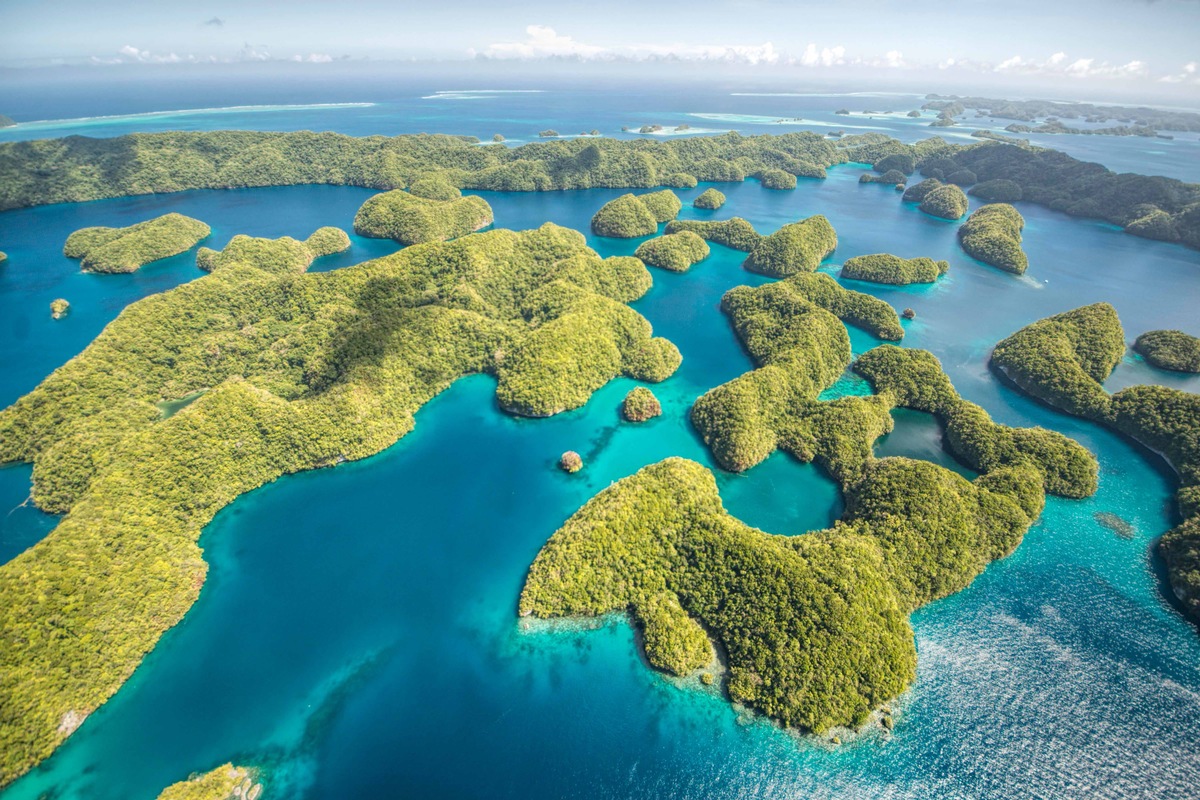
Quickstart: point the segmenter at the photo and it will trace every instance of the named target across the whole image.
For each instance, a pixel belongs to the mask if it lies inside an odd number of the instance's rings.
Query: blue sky
[[[751,65],[766,71],[808,70],[811,76],[834,76],[866,71],[1007,79],[1173,87],[1180,93],[1200,94],[1200,0],[945,0],[785,2],[781,0],[694,0],[686,4],[623,0],[492,2],[410,2],[403,0],[334,3],[324,0],[214,2],[62,0],[0,0],[0,27],[5,33],[0,65],[25,66],[59,63],[152,63],[277,60],[327,61],[497,58],[536,61],[547,58],[568,58],[587,62],[675,60]]]

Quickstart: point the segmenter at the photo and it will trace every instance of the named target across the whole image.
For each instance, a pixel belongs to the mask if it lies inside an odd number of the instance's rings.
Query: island
[[[50,308],[52,319],[59,320],[66,316],[69,311],[70,305],[68,301],[62,298],[58,298],[50,302]]]
[[[929,178],[913,187],[904,193],[903,199],[907,201],[914,199],[919,199],[919,210],[932,216],[953,221],[965,215],[969,207],[969,202],[965,193],[958,186],[951,184],[943,184],[936,178]]]
[[[151,262],[186,252],[211,233],[210,227],[201,221],[176,213],[168,213],[154,219],[121,228],[101,227],[84,228],[74,232],[67,238],[63,252],[66,257],[81,260],[81,266],[85,271],[103,273],[130,273]]]
[[[591,219],[591,229],[596,235],[614,238],[635,238],[655,233],[659,224],[674,219],[682,208],[682,203],[672,190],[664,190],[642,195],[626,194],[606,203]]]
[[[833,227],[824,215],[815,215],[799,222],[787,224],[774,233],[762,238],[750,251],[743,265],[749,271],[773,277],[787,277],[801,271],[813,272],[823,259],[830,255],[837,246],[837,236]]]
[[[1053,407],[1101,423],[1131,438],[1164,460],[1179,478],[1178,505],[1183,522],[1163,535],[1159,543],[1173,594],[1187,613],[1200,621],[1200,396],[1162,386],[1136,385],[1110,395],[1100,385],[1123,356],[1125,338],[1116,310],[1103,302],[1053,316],[1029,325],[996,345],[990,365],[1018,388]]]
[[[1024,219],[1014,206],[1006,203],[994,203],[979,207],[957,231],[958,239],[964,251],[977,260],[1015,274],[1023,274],[1028,266],[1028,259],[1021,247]]]
[[[650,239],[640,245],[633,255],[647,264],[676,272],[685,272],[694,264],[708,257],[710,249],[705,239],[693,232],[687,230]]]
[[[2,265],[6,262],[8,257],[7,254],[2,251],[0,251],[0,265]]]
[[[401,190],[394,190],[374,196],[365,201],[356,214],[354,221],[354,232],[359,235],[374,238],[389,238],[405,245],[447,240],[463,236],[491,225],[494,217],[491,207],[485,200],[476,196],[458,197],[447,200],[430,199]]]
[[[33,503],[65,515],[50,535],[0,567],[0,651],[6,653],[0,683],[6,713],[0,716],[0,784],[7,784],[44,758],[123,684],[165,631],[177,623],[196,600],[208,570],[196,538],[216,513],[240,495],[290,472],[334,465],[378,453],[412,430],[417,410],[461,376],[479,372],[495,376],[497,402],[512,414],[546,416],[583,405],[596,390],[620,375],[651,384],[669,377],[680,364],[680,351],[628,305],[651,288],[651,273],[634,257],[598,257],[579,232],[549,224],[524,232],[499,230],[416,246],[354,266],[317,274],[281,269],[270,260],[221,258],[209,275],[129,304],[89,346],[0,414],[0,463],[33,462]],[[168,416],[158,404],[191,396],[197,397]]]
[[[927,96],[927,107],[932,108],[951,103],[962,109],[977,109],[994,118],[1011,119],[1021,122],[1035,122],[1040,118],[1045,121],[1041,126],[1013,125],[1007,129],[1029,130],[1050,133],[1126,135],[1155,135],[1157,130],[1200,132],[1200,113],[1172,109],[1040,100],[1011,100],[977,97],[943,96],[932,94]],[[1125,124],[1103,128],[1081,128],[1065,126],[1060,119],[1080,119],[1090,124],[1102,124],[1114,120]]]
[[[820,402],[816,392],[836,379],[849,356],[847,331],[835,315],[795,294],[790,280],[761,287],[732,289],[725,307],[759,367],[698,399],[692,415],[720,463],[739,470],[754,464],[777,444],[802,461],[815,461],[841,484],[847,511],[835,527],[798,536],[773,536],[743,524],[724,510],[712,472],[692,461],[674,457],[646,467],[597,494],[553,534],[531,565],[518,607],[519,615],[553,619],[628,613],[650,667],[675,675],[720,672],[727,697],[784,725],[820,734],[836,726],[860,727],[915,680],[917,655],[908,615],[927,603],[962,590],[994,560],[1012,552],[1043,508],[1046,491],[1082,498],[1095,490],[1096,460],[1075,442],[1055,432],[1011,428],[993,423],[983,409],[960,398],[931,353],[884,346],[868,352],[856,366],[879,394]],[[983,474],[973,482],[930,462],[872,456],[873,441],[892,427],[890,409],[898,405],[927,411],[945,418],[955,454]],[[734,440],[759,451],[743,462],[723,447]],[[713,642],[721,644],[724,662],[714,661]]]
[[[661,404],[652,391],[645,387],[636,387],[627,394],[623,401],[621,410],[623,418],[630,422],[639,423],[660,416],[662,412]]]
[[[778,190],[796,189],[797,184],[797,179],[795,174],[779,169],[765,169],[756,173],[755,176],[764,188]]]
[[[9,117],[5,115],[0,114],[0,128],[14,127],[17,123]]]
[[[259,780],[256,770],[227,763],[210,771],[173,784],[162,791],[156,800],[259,800],[263,795],[263,785]]]
[[[1178,330],[1157,330],[1144,333],[1137,337],[1132,348],[1145,358],[1147,362],[1158,368],[1182,372],[1200,373],[1200,339]]]
[[[197,251],[197,266],[206,272],[214,272],[232,267],[247,266],[277,274],[305,272],[316,258],[346,251],[351,245],[349,236],[339,228],[324,227],[317,230],[305,240],[301,241],[288,237],[269,239],[237,234],[220,252],[204,246]]]
[[[863,173],[859,178],[859,183],[879,183],[901,187],[905,185],[907,180],[906,174],[896,169],[890,169],[880,175],[874,175],[870,173]]]
[[[808,132],[746,137],[734,132],[719,136],[650,142],[608,139],[554,140],[513,147],[480,147],[476,138],[439,135],[353,137],[333,133],[216,131],[139,134],[102,139],[76,138],[0,143],[0,209],[190,189],[337,183],[391,191],[451,165],[459,188],[494,191],[539,191],[581,188],[654,188],[682,174],[703,181],[740,181],[763,170],[779,168],[798,176],[824,178],[826,167],[847,163],[875,164],[891,154],[908,154],[926,177],[945,179],[959,170],[969,170],[980,183],[1002,179],[1019,185],[1023,200],[1076,216],[1105,220],[1133,234],[1200,247],[1200,185],[1165,177],[1118,173],[1054,150],[987,140],[957,146],[937,137],[907,144],[875,132],[834,138]],[[600,158],[579,157],[591,147]],[[131,163],[129,152],[142,154]]]
[[[891,254],[882,253],[853,257],[844,263],[840,272],[841,278],[891,285],[907,285],[917,283],[933,283],[941,276],[949,271],[949,261],[935,261],[926,257],[904,259]]]
[[[666,225],[665,234],[674,234],[685,231],[693,232],[707,241],[745,252],[751,250],[764,239],[754,228],[750,222],[741,217],[734,217],[728,220],[716,221],[674,220]]]
[[[708,188],[693,200],[693,207],[698,209],[713,210],[719,209],[726,203],[726,196],[721,192],[714,188]]]

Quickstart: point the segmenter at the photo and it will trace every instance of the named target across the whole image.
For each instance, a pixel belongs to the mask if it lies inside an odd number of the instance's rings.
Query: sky
[[[518,2],[375,0],[356,2],[252,0],[0,0],[0,66],[19,68],[60,64],[123,65],[292,61],[316,64],[344,61],[501,60],[536,64],[548,59],[589,64],[661,62],[752,68],[764,74],[836,79],[868,75],[992,84],[1085,86],[1081,92],[1112,87],[1141,88],[1200,99],[1200,0],[823,0],[692,0],[687,4],[622,0],[522,0]]]

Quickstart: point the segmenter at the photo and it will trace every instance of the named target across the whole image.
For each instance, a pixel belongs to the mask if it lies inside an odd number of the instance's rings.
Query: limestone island
[[[596,235],[614,238],[635,238],[655,233],[660,223],[674,219],[682,208],[682,203],[672,190],[661,191],[642,195],[625,194],[607,203],[591,218],[591,229]]]
[[[782,190],[795,189],[797,185],[797,178],[795,174],[788,172],[778,168],[761,170],[754,175],[765,189]]]
[[[56,320],[61,319],[66,316],[69,311],[70,305],[68,301],[61,298],[53,300],[50,304],[51,317]]]
[[[1161,537],[1158,548],[1166,564],[1169,582],[1177,601],[1195,619],[1200,620],[1200,395],[1153,385],[1135,385],[1109,395],[1100,384],[1123,357],[1125,337],[1115,310],[1104,302],[1053,316],[1029,325],[996,345],[990,364],[1023,391],[1059,409],[1101,423],[1125,435],[1162,457],[1180,478],[1177,500],[1182,523]]]
[[[821,261],[833,252],[837,245],[837,234],[827,218],[822,215],[815,215],[802,221],[785,225],[773,234],[763,238],[753,247],[743,265],[749,271],[773,277],[787,277],[802,271],[812,272],[818,267]]]
[[[165,788],[158,796],[157,800],[260,800],[263,796],[263,785],[259,780],[258,771],[250,768],[238,767],[228,763],[205,773],[196,775]]]
[[[431,199],[401,190],[394,190],[371,197],[359,208],[354,220],[354,231],[359,235],[374,238],[389,238],[406,245],[448,240],[461,237],[493,224],[494,216],[490,205],[480,197],[472,196],[443,200]]]
[[[686,230],[650,239],[640,245],[634,253],[635,257],[650,265],[676,272],[685,272],[694,264],[708,257],[710,249],[706,241],[696,233]]]
[[[918,202],[920,210],[930,215],[949,220],[956,220],[965,215],[969,207],[969,202],[965,193],[956,185],[943,183],[939,179],[930,177],[907,189],[901,198],[906,202]]]
[[[237,234],[220,252],[204,246],[197,251],[197,266],[206,272],[214,272],[231,267],[248,265],[263,271],[279,274],[305,272],[316,258],[344,251],[350,247],[351,243],[348,235],[340,229],[332,227],[324,227],[317,230],[305,240],[301,241],[288,237],[269,239]]]
[[[693,200],[693,208],[708,210],[716,210],[722,207],[726,201],[726,196],[721,192],[714,188],[708,188]]]
[[[693,232],[708,241],[745,252],[752,250],[763,238],[746,219],[735,217],[728,220],[716,221],[675,220],[667,224],[665,234],[673,234],[685,231]]]
[[[932,283],[949,271],[949,261],[935,261],[926,257],[904,259],[891,254],[881,253],[850,258],[843,264],[840,274],[842,278],[891,285],[907,285],[917,283],[925,284]]]
[[[562,470],[570,474],[573,474],[581,470],[583,466],[582,458],[579,453],[570,450],[563,453],[559,460],[559,465]]]
[[[176,213],[168,213],[157,218],[122,228],[100,227],[83,228],[71,234],[64,245],[64,256],[81,260],[81,266],[85,271],[104,273],[130,273],[151,262],[186,252],[211,233],[210,227],[201,221]]]
[[[1144,357],[1147,362],[1158,368],[1189,373],[1200,373],[1200,339],[1178,330],[1157,330],[1144,333],[1137,337],[1132,348]]]
[[[835,726],[860,726],[915,679],[917,655],[908,616],[921,606],[965,588],[992,561],[1011,553],[1043,508],[1046,491],[1079,498],[1095,492],[1097,463],[1085,449],[1058,433],[997,425],[982,408],[960,398],[932,354],[884,345],[866,353],[854,367],[870,381],[878,394],[821,402],[816,396],[840,377],[850,360],[849,336],[837,314],[855,314],[855,305],[831,311],[809,297],[828,303],[828,275],[801,274],[775,284],[732,289],[723,305],[758,368],[706,393],[693,407],[693,421],[722,467],[741,471],[780,447],[803,461],[815,461],[843,487],[847,511],[837,526],[799,536],[774,536],[747,526],[724,510],[712,472],[694,462],[674,457],[650,466],[602,491],[572,516],[547,542],[529,570],[518,613],[538,617],[588,617],[625,612],[639,629],[648,664],[669,674],[687,675],[710,665],[715,642],[725,654],[724,687],[727,697],[789,727],[822,734]],[[890,409],[899,406],[927,411],[943,418],[955,456],[982,474],[973,482],[933,463],[902,458],[874,459],[873,442],[892,427]]]
[[[1028,259],[1021,247],[1024,219],[1016,208],[1006,203],[992,203],[978,208],[957,231],[960,244],[969,255],[985,263],[1018,275],[1023,274],[1028,266]]]
[[[644,422],[662,414],[661,404],[650,389],[643,387],[636,387],[627,394],[622,404],[622,415],[627,421],[637,423]]]
[[[129,304],[85,350],[49,375],[32,392],[0,412],[0,463],[33,462],[32,501],[40,508],[64,515],[53,532],[0,567],[0,652],[6,653],[0,683],[6,713],[0,715],[0,785],[7,784],[44,758],[124,683],[164,632],[177,623],[196,600],[208,571],[196,538],[217,512],[239,496],[282,475],[375,455],[412,430],[415,411],[460,377],[481,372],[495,377],[497,402],[512,413],[541,417],[584,405],[594,392],[618,376],[654,383],[671,376],[682,359],[674,344],[653,335],[649,321],[627,305],[647,292],[653,280],[645,265],[633,257],[600,258],[578,232],[550,224],[524,232],[498,230],[407,248],[382,258],[328,272],[301,272],[295,240],[242,239],[213,257],[211,274]],[[196,396],[171,416],[157,404]],[[76,636],[52,635],[67,628]]]

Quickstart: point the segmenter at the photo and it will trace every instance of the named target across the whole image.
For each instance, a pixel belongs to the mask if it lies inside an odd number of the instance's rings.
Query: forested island
[[[633,255],[648,265],[654,266],[676,272],[686,272],[691,266],[709,256],[711,250],[705,239],[693,232],[685,230],[650,239],[640,245]]]
[[[168,213],[154,219],[121,228],[91,227],[76,231],[67,238],[63,252],[68,258],[79,259],[85,271],[105,273],[130,273],[151,262],[186,252],[211,233],[210,227],[201,221],[176,213]]]
[[[726,198],[724,194],[718,190],[710,187],[694,199],[693,206],[698,209],[716,210],[722,207],[726,203]]]
[[[240,238],[218,254],[205,256],[211,274],[127,306],[85,350],[0,414],[0,463],[33,462],[32,499],[40,508],[67,515],[46,538],[0,567],[0,696],[0,785],[7,784],[44,758],[127,679],[166,629],[178,622],[195,600],[208,570],[195,540],[217,511],[245,492],[285,474],[374,455],[411,430],[415,411],[461,375],[484,372],[496,376],[498,402],[512,413],[541,417],[580,406],[599,388],[618,375],[656,383],[672,374],[681,361],[674,344],[653,336],[649,323],[626,305],[650,289],[651,275],[637,258],[600,258],[577,232],[548,224],[530,232],[490,231],[447,242],[416,245],[384,258],[325,273],[301,272],[297,244],[308,259],[343,239],[324,228],[307,241]],[[160,403],[195,397],[170,415]]]
[[[1006,203],[996,203],[983,206],[973,212],[957,233],[960,244],[969,255],[985,263],[1019,275],[1024,273],[1028,266],[1028,259],[1021,247],[1024,219],[1014,206]]]
[[[908,156],[924,175],[948,182],[1008,180],[1020,188],[1022,199],[1076,216],[1103,219],[1138,235],[1200,247],[1200,186],[1164,177],[1114,173],[1098,164],[1083,162],[1057,151],[990,141],[956,146],[936,137],[909,145],[875,132],[833,140],[810,132],[747,137],[736,133],[662,141],[560,140],[539,141],[511,149],[500,143],[481,145],[475,138],[434,135],[352,137],[330,133],[268,133],[223,131],[140,134],[105,139],[73,138],[0,143],[0,210],[45,204],[194,189],[307,184],[353,185],[386,190],[402,188],[436,173],[459,189],[526,191],[600,187],[631,188],[695,185],[695,181],[738,181],[774,168],[802,177],[823,178],[827,167],[848,162],[874,164],[891,155]]]
[[[1132,348],[1144,357],[1148,363],[1160,368],[1183,372],[1200,373],[1200,339],[1178,330],[1157,330],[1144,333],[1137,337]]]
[[[248,768],[225,764],[208,772],[171,785],[163,790],[158,796],[157,800],[259,800],[263,795],[263,786],[258,780],[257,771]]]
[[[625,194],[607,203],[592,217],[591,230],[599,236],[617,238],[635,238],[656,233],[658,224],[675,219],[682,207],[682,203],[672,190],[664,190],[641,195]]]
[[[1009,100],[979,97],[929,94],[924,108],[941,111],[948,108],[960,115],[966,109],[976,109],[991,117],[1026,122],[1043,121],[1043,126],[1059,122],[1059,129],[1039,131],[1028,126],[1015,127],[1041,132],[1129,135],[1120,131],[1143,132],[1136,135],[1155,135],[1157,130],[1200,132],[1200,113],[1140,106],[1098,105],[1087,103],[1038,100]],[[1094,129],[1069,128],[1060,124],[1061,119],[1082,120],[1090,124],[1119,123],[1108,128]]]
[[[368,199],[357,212],[354,222],[354,229],[357,234],[375,238],[389,238],[406,245],[448,240],[466,235],[492,224],[494,216],[490,205],[480,197],[458,197],[456,188],[453,196],[431,197],[401,190],[393,190]],[[420,182],[416,182],[413,189],[420,191]],[[432,186],[447,185],[439,181]],[[426,185],[426,192],[433,187]]]
[[[938,262],[924,256],[907,260],[891,254],[882,253],[853,257],[845,262],[840,271],[841,278],[891,285],[908,285],[916,283],[932,283],[949,271],[949,262],[942,260]]]
[[[798,272],[812,272],[818,267],[822,260],[831,254],[837,246],[837,236],[833,227],[824,215],[815,215],[802,221],[787,224],[768,236],[762,237],[753,245],[744,263],[744,268],[752,272],[773,277],[787,277]]]
[[[990,363],[1023,391],[1057,408],[1111,427],[1161,456],[1173,469],[1181,482],[1177,497],[1182,523],[1162,536],[1159,546],[1167,566],[1171,588],[1182,606],[1195,618],[1200,620],[1200,396],[1153,384],[1134,386],[1109,395],[1100,384],[1122,358],[1125,348],[1125,335],[1115,309],[1103,302],[1053,316],[1029,325],[996,345]]]
[[[645,468],[599,493],[553,534],[532,565],[518,607],[523,616],[574,617],[626,612],[641,631],[646,658],[653,667],[680,676],[699,670],[713,681],[713,641],[725,654],[724,684],[728,697],[788,726],[819,733],[836,726],[861,726],[876,709],[901,693],[914,680],[917,656],[908,616],[915,608],[965,588],[992,560],[1011,553],[1042,509],[1046,491],[1079,498],[1095,492],[1097,464],[1087,451],[1061,434],[1040,429],[1015,429],[993,423],[983,409],[960,398],[932,354],[886,346],[871,350],[855,364],[879,394],[820,402],[816,395],[839,376],[851,357],[847,332],[837,315],[852,319],[853,298],[831,303],[841,289],[826,275],[803,273],[775,284],[731,290],[722,304],[759,368],[703,395],[693,407],[693,420],[723,467],[741,471],[760,461],[778,445],[802,461],[816,461],[839,482],[846,497],[846,514],[835,527],[798,536],[774,536],[749,527],[724,511],[712,474],[697,463],[674,457]],[[899,405],[942,416],[954,454],[983,474],[973,482],[930,462],[872,456],[873,441],[893,427],[889,411]]]

